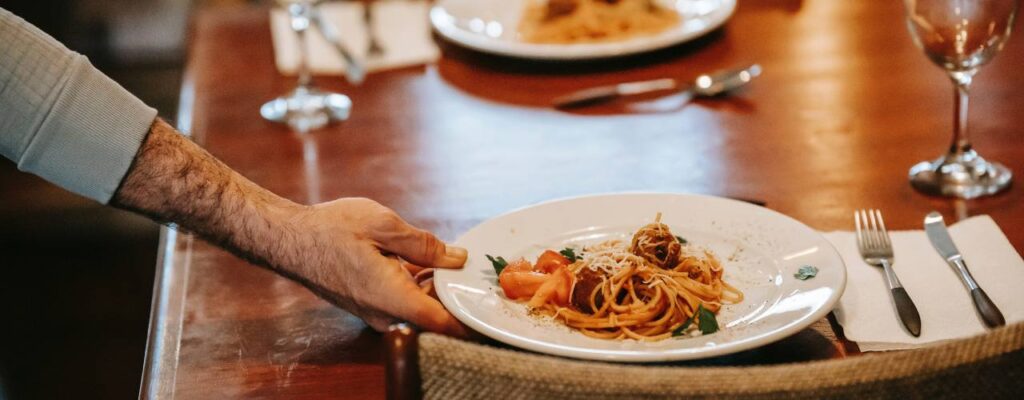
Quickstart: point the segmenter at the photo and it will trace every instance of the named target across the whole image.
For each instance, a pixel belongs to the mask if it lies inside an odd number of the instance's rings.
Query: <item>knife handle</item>
[[[995,304],[990,299],[984,291],[984,290],[979,287],[971,290],[971,296],[976,308],[986,325],[991,328],[997,327],[1005,325],[1005,320],[1002,314]]]
[[[963,283],[970,291],[971,296],[976,309],[986,326],[991,328],[1005,325],[1005,319],[1000,311],[974,279],[962,258],[957,258],[950,260],[951,265],[956,269]]]
[[[905,328],[915,337],[919,337],[921,330],[921,320],[918,310],[906,291],[903,287],[897,287],[890,290],[899,316]]]

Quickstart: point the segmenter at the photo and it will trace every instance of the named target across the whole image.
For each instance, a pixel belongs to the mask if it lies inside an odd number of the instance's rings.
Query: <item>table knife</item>
[[[334,47],[338,54],[342,57],[346,64],[344,72],[347,80],[353,84],[359,84],[365,79],[365,69],[361,62],[355,59],[341,40],[340,35],[334,26],[324,18],[319,6],[314,6],[311,8],[312,20],[325,40]]]
[[[700,75],[691,82],[685,82],[670,78],[631,82],[600,86],[579,90],[557,97],[552,101],[552,105],[557,108],[569,108],[599,103],[620,97],[659,92],[666,92],[687,93],[692,96],[711,97],[720,95],[739,88],[747,84],[761,74],[761,68],[759,64],[753,64],[728,70],[722,70]]]
[[[972,277],[961,254],[954,244],[949,234],[941,214],[933,211],[926,216],[924,225],[927,236],[933,246],[957,274],[961,281],[970,293],[975,307],[985,324],[991,328],[1005,325],[1005,320],[1001,312]]]

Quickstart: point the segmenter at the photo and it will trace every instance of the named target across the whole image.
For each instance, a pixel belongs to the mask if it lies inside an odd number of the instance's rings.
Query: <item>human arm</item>
[[[420,291],[410,273],[425,267],[459,267],[465,260],[465,250],[446,246],[429,233],[410,226],[389,209],[367,199],[344,199],[313,206],[299,205],[268,192],[238,174],[155,117],[157,113],[91,66],[86,58],[67,49],[53,39],[7,11],[0,9],[0,153],[18,163],[20,168],[97,201],[140,212],[162,221],[172,221],[243,257],[301,283],[329,301],[356,314],[380,331],[394,318],[407,320],[425,329],[458,335],[463,329],[439,303]]]
[[[156,110],[148,106],[93,67],[87,58],[70,50],[30,24],[0,7],[0,154],[17,163],[19,169],[32,173],[71,191],[106,204],[120,183],[156,114]]]
[[[463,328],[438,302],[421,291],[410,275],[421,267],[461,267],[465,260],[466,250],[446,245],[428,232],[410,226],[391,210],[368,199],[343,199],[311,206],[300,205],[275,195],[244,178],[177,132],[163,121],[156,120],[113,201],[113,205],[142,213],[161,221],[172,221],[257,264],[265,266],[302,284],[329,301],[359,316],[377,330],[384,330],[394,317],[411,322],[424,329],[463,336]]]

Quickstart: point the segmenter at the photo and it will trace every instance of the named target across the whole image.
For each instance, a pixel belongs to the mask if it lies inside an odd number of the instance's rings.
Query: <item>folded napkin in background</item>
[[[964,338],[986,332],[986,328],[975,310],[970,295],[955,273],[935,250],[923,230],[890,232],[895,254],[894,270],[919,310],[922,321],[921,337],[915,338],[904,330],[899,320],[881,268],[867,265],[859,255],[854,232],[833,232],[824,234],[840,253],[847,267],[847,287],[835,311],[838,321],[842,325],[846,338],[857,343],[862,351],[876,351],[914,348],[943,341]],[[1024,302],[1020,296],[1024,287],[1024,261],[992,219],[987,216],[975,216],[950,226],[950,233],[956,245],[963,255],[973,276],[1002,312],[1008,324],[1024,320]]]
[[[434,62],[438,57],[439,51],[432,39],[428,18],[429,4],[425,1],[387,1],[372,3],[374,19],[373,30],[381,47],[385,50],[381,57],[366,61],[369,38],[363,18],[363,2],[326,3],[319,7],[326,22],[334,25],[346,47],[357,59],[364,60],[367,71],[395,68]],[[285,74],[295,74],[299,60],[298,38],[290,28],[287,10],[275,7],[271,12],[271,29],[277,69]],[[315,25],[307,32],[306,39],[308,44],[310,69],[316,74],[332,74],[339,75],[344,73],[345,63],[339,54],[323,37]]]

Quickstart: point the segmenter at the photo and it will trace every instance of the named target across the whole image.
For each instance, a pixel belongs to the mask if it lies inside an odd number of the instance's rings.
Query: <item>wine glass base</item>
[[[911,185],[920,192],[930,195],[956,198],[969,199],[995,194],[1009,187],[1012,180],[1012,172],[1002,164],[986,161],[972,150],[963,154],[950,154],[933,161],[924,161],[911,168],[909,173]]]
[[[260,110],[261,116],[269,121],[285,123],[294,130],[300,133],[305,133],[322,127],[333,121],[343,121],[349,117],[352,106],[351,100],[346,96],[342,94],[321,91],[317,89],[300,86],[287,95],[272,100],[264,104]]]

